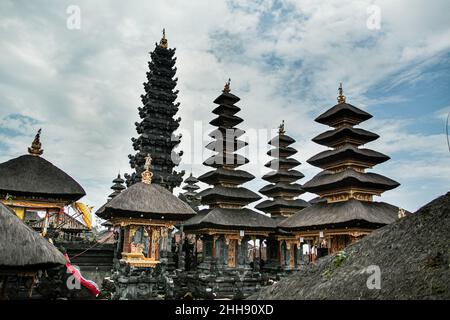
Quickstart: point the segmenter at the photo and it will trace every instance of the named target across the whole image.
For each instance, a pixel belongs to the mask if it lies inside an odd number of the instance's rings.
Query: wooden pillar
[[[279,259],[280,267],[283,267],[283,263],[282,259],[283,261],[282,250],[282,240],[277,241],[279,242]]]

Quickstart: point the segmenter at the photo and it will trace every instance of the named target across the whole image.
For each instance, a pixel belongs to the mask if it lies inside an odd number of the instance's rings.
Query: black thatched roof
[[[361,240],[349,246],[342,253],[319,259],[317,265],[311,265],[250,297],[250,299],[385,299],[450,299],[450,192],[425,205],[414,214],[409,215],[373,232]],[[381,273],[381,288],[369,290],[367,286],[367,282],[374,271],[367,271],[368,266],[379,266]]]
[[[259,190],[260,193],[267,196],[270,196],[276,193],[282,192],[290,194],[299,195],[303,193],[304,193],[304,191],[301,187],[301,185],[296,183],[278,182],[278,183],[266,185]]]
[[[358,145],[364,144],[375,140],[379,138],[379,135],[366,130],[359,128],[347,127],[343,127],[337,129],[325,131],[311,140],[319,144],[331,147],[335,146],[336,144],[350,141],[355,144]]]
[[[276,171],[272,171],[264,175],[261,179],[274,183],[281,181],[288,182],[292,182],[300,179],[304,177],[304,176],[305,175],[297,170],[289,170],[289,171],[281,169],[282,170]]]
[[[104,219],[109,219],[112,217],[131,217],[154,218],[159,218],[163,217],[168,220],[172,219],[179,220],[189,219],[195,213],[190,206],[175,196],[169,191],[160,185],[154,184],[148,184],[141,182],[134,184],[125,190],[101,207],[95,214]]]
[[[8,194],[19,196],[34,196],[56,198],[71,201],[76,201],[86,194],[83,188],[71,177],[48,161],[39,156],[28,155],[24,155],[0,164],[0,194]]]
[[[322,202],[322,203],[326,203],[327,201],[326,199],[319,196],[317,197],[316,197],[308,201],[310,204],[314,204]]]
[[[240,203],[244,205],[262,199],[259,195],[252,191],[243,187],[237,187],[233,188],[216,185],[217,186],[203,190],[197,195],[200,196],[202,200],[202,204],[210,204],[215,203],[221,201],[227,202],[228,201]]]
[[[372,115],[350,104],[346,103],[339,103],[320,115],[315,119],[316,122],[328,125],[336,122],[337,120],[345,118],[350,118],[354,120],[354,124],[357,124],[366,120],[372,118]]]
[[[296,209],[300,210],[311,205],[303,199],[289,199],[277,198],[273,200],[266,200],[262,202],[255,206],[256,209],[266,212],[272,212],[281,209],[286,208]]]
[[[266,154],[270,156],[278,158],[279,157],[288,157],[293,155],[297,153],[297,150],[292,147],[288,146],[289,147],[276,147],[273,149],[268,150]]]
[[[305,183],[302,187],[305,190],[312,193],[317,193],[321,191],[338,189],[352,186],[357,187],[361,187],[366,189],[385,190],[390,190],[399,186],[399,183],[391,179],[376,173],[364,173],[356,171],[350,168],[349,168],[337,173],[331,173],[327,171],[323,171],[316,175],[309,181]]]
[[[333,164],[341,162],[347,160],[353,160],[361,162],[366,163],[371,166],[382,163],[390,159],[390,157],[386,155],[376,151],[369,149],[362,148],[358,148],[349,144],[340,148],[332,150],[326,150],[321,152],[307,160],[308,163],[314,166],[322,168],[328,168]]]
[[[269,217],[247,208],[237,209],[215,208],[213,209],[206,209],[202,210],[194,217],[184,223],[184,230],[196,230],[204,228],[240,229],[251,230],[261,230],[272,231],[276,229],[276,222]]]
[[[220,167],[215,170],[210,171],[202,175],[198,178],[201,182],[209,184],[214,185],[225,182],[226,183],[231,183],[242,184],[249,181],[253,180],[255,177],[251,174],[245,171],[241,170],[230,170]]]
[[[16,270],[23,269],[29,269],[36,270],[65,264],[65,259],[61,252],[39,234],[21,221],[11,210],[0,202],[0,269],[12,269]]]
[[[289,136],[285,134],[281,134],[283,135],[278,135],[269,141],[268,144],[273,146],[276,147],[285,147],[296,142],[296,140]]]
[[[373,202],[361,201],[353,199],[346,201],[331,203],[320,202],[301,210],[279,224],[279,227],[289,230],[304,230],[334,225],[339,226],[345,223],[348,227],[350,222],[355,222],[355,225],[359,223],[371,224],[380,226],[394,222],[398,217],[399,208],[384,202]]]

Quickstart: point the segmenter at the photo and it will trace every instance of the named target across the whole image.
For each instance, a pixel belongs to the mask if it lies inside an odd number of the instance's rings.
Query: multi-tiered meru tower
[[[377,228],[395,221],[398,217],[399,208],[386,203],[373,201],[373,196],[380,196],[384,191],[396,188],[400,184],[384,176],[365,171],[391,158],[383,154],[360,146],[375,140],[380,136],[355,126],[371,118],[370,114],[347,103],[343,94],[341,85],[339,89],[338,104],[316,118],[315,121],[334,128],[315,137],[312,141],[331,148],[312,157],[307,162],[324,170],[302,186],[305,191],[315,193],[327,200],[312,205],[280,223],[279,226],[294,233],[296,237],[314,246],[327,248],[330,253],[340,250],[353,241]]]
[[[181,188],[185,191],[181,193],[180,192],[179,198],[189,204],[194,210],[194,211],[198,211],[200,203],[200,197],[197,190],[201,188],[196,184],[200,181],[195,177],[193,176],[192,171],[189,176],[189,177],[184,180],[185,185]]]
[[[179,127],[180,118],[174,120],[174,116],[177,112],[180,104],[175,102],[179,90],[174,91],[178,79],[174,78],[177,70],[175,66],[176,58],[174,57],[175,49],[168,48],[168,43],[163,29],[163,37],[160,42],[150,54],[151,58],[147,75],[147,81],[144,85],[145,94],[141,96],[143,107],[139,107],[139,115],[142,121],[135,124],[139,138],[132,138],[133,148],[138,152],[134,155],[129,155],[131,168],[136,171],[126,177],[128,186],[141,181],[141,175],[144,170],[145,156],[151,153],[153,161],[153,183],[162,185],[171,191],[181,184],[184,172],[178,173],[172,169],[179,163],[182,152],[177,153],[172,150],[180,143],[181,135],[175,137],[174,132]]]
[[[113,180],[113,184],[110,188],[114,191],[108,196],[110,200],[111,199],[112,199],[121,193],[126,188],[124,184],[125,181],[123,180],[119,172],[118,177]]]
[[[254,207],[255,208],[271,215],[272,218],[283,219],[292,215],[297,211],[310,205],[304,200],[296,197],[304,193],[300,184],[295,182],[305,176],[302,173],[292,168],[299,166],[300,162],[290,157],[297,153],[297,150],[290,146],[296,140],[285,134],[284,122],[280,125],[278,135],[267,143],[275,148],[268,151],[267,154],[275,158],[264,165],[273,170],[262,177],[270,183],[259,190],[260,193],[272,199],[265,200]]]
[[[304,208],[309,206],[309,203],[297,197],[304,193],[300,184],[295,182],[305,176],[302,173],[294,169],[301,163],[292,157],[298,151],[290,146],[295,143],[294,139],[286,134],[284,122],[279,127],[278,134],[267,143],[275,148],[270,150],[266,153],[273,157],[265,166],[273,170],[262,177],[263,179],[271,183],[258,191],[267,197],[272,198],[264,201],[254,207],[268,214],[278,223]],[[267,239],[267,261],[265,268],[272,271],[285,270],[292,270],[296,268],[295,260],[297,247],[296,248],[297,241],[291,235],[284,232],[278,232]]]
[[[201,203],[210,208],[202,210],[194,217],[185,222],[184,227],[185,232],[196,234],[203,242],[203,252],[204,260],[198,267],[195,286],[200,296],[210,295],[214,294],[218,297],[239,297],[249,295],[261,281],[261,275],[253,270],[258,265],[254,263],[252,269],[248,253],[248,241],[262,240],[275,230],[276,225],[275,220],[245,207],[250,203],[260,199],[258,195],[240,185],[255,178],[252,174],[236,168],[247,163],[248,159],[234,152],[248,144],[238,139],[246,132],[235,127],[244,120],[235,115],[241,109],[234,104],[241,100],[230,92],[230,83],[228,82],[220,96],[215,99],[214,103],[218,105],[212,112],[218,116],[209,123],[218,128],[209,134],[214,140],[205,147],[217,153],[203,163],[215,169],[206,173],[199,177],[200,181],[213,186],[201,192]]]

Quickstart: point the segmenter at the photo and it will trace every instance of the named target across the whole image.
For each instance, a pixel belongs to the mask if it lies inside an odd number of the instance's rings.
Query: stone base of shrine
[[[117,300],[161,300],[173,296],[173,282],[170,276],[162,269],[161,263],[154,267],[135,267],[124,261],[120,261],[115,267],[111,279],[114,283],[115,291],[112,296],[112,299]]]
[[[175,280],[176,296],[180,298],[207,299],[244,299],[263,287],[269,285],[270,281],[268,276],[259,272],[245,269],[238,269],[228,270],[224,268],[220,270],[210,271],[200,268],[194,271],[180,273]]]

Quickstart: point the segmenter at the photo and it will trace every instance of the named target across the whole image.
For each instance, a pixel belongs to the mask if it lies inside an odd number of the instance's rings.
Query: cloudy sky
[[[118,172],[130,172],[127,155],[132,151],[130,138],[136,135],[135,128],[149,55],[165,26],[170,47],[176,48],[181,125],[183,158],[181,168],[199,175],[209,170],[200,164],[209,154],[201,147],[209,141],[206,134],[213,129],[208,123],[212,118],[213,101],[228,78],[232,79],[232,92],[240,97],[241,116],[245,121],[240,127],[254,134],[249,151],[251,163],[243,167],[258,177],[246,186],[256,191],[265,184],[260,178],[265,172],[263,165],[268,159],[264,156],[271,131],[284,119],[288,134],[297,140],[299,168],[306,176],[302,184],[319,171],[304,161],[325,148],[311,142],[312,138],[328,128],[313,121],[316,116],[335,104],[339,82],[343,82],[348,102],[373,114],[374,118],[362,124],[363,128],[376,132],[382,137],[366,146],[391,156],[391,160],[372,169],[401,183],[397,189],[387,192],[379,199],[412,210],[450,189],[450,154],[445,133],[445,121],[450,109],[450,19],[450,3],[446,1],[226,1],[181,0],[147,1],[37,1],[1,0],[0,5],[0,162],[25,153],[38,128],[43,128],[42,140],[45,158],[64,170],[82,184],[88,194],[83,201],[98,208],[110,192],[111,181]],[[80,9],[80,29],[72,28],[73,11],[71,5]],[[315,195],[305,193],[304,198],[309,199]]]

